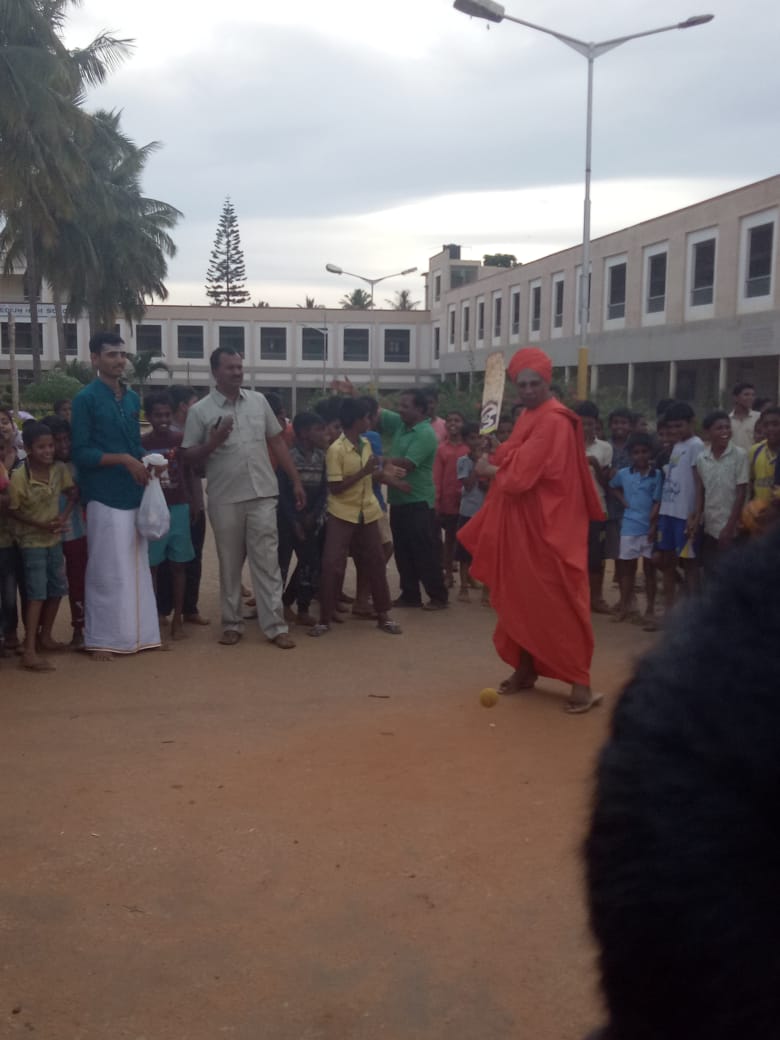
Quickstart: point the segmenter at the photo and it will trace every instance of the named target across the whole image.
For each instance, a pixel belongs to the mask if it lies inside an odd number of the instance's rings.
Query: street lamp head
[[[327,272],[339,275],[343,274],[343,269],[337,265],[331,263],[327,263],[325,268]]]
[[[677,25],[678,29],[685,29],[705,24],[713,20],[715,16],[711,14],[692,16]]]
[[[414,266],[409,268],[402,271],[401,274],[403,276],[413,273],[417,271],[417,266]]]
[[[453,7],[457,10],[472,17],[482,18],[495,23],[501,22],[504,18],[505,14],[505,9],[502,5],[491,0],[454,0]]]

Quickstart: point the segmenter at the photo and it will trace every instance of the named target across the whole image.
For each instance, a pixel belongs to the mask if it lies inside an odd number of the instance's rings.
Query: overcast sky
[[[326,262],[375,278],[416,264],[422,271],[444,242],[461,243],[468,259],[503,250],[528,261],[581,240],[586,60],[552,38],[507,22],[492,26],[454,11],[449,0],[138,0],[85,0],[69,19],[68,43],[84,44],[101,29],[136,40],[134,54],[89,101],[89,107],[122,108],[124,129],[140,144],[156,139],[164,145],[149,163],[144,190],[184,211],[168,281],[172,303],[203,304],[206,267],[224,197],[229,194],[238,213],[251,297],[289,307],[311,294],[327,306],[360,283],[325,273]],[[593,235],[602,234],[780,171],[776,100],[780,94],[780,7],[775,0],[717,0],[697,10],[686,0],[508,0],[507,11],[576,37],[599,40],[671,24],[707,9],[717,17],[708,25],[631,42],[596,62],[593,154]],[[416,274],[378,287],[378,303],[402,287],[422,298],[422,278]]]

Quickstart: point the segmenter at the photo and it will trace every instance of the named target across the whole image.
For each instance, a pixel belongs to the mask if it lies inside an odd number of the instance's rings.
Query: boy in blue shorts
[[[149,561],[156,593],[157,568],[164,560],[168,561],[171,569],[173,593],[173,610],[171,624],[171,639],[178,640],[186,637],[183,625],[183,612],[186,578],[186,565],[195,555],[191,538],[190,517],[190,494],[186,482],[180,454],[182,434],[170,429],[173,418],[172,400],[166,391],[155,391],[144,397],[144,412],[153,429],[140,438],[145,452],[156,452],[164,456],[168,465],[168,482],[162,486],[170,514],[170,529],[163,538],[149,543]]]
[[[610,493],[618,502],[622,511],[619,543],[620,579],[620,600],[614,620],[620,622],[629,617],[639,558],[643,560],[647,604],[644,619],[647,627],[654,626],[656,587],[655,569],[652,560],[663,482],[662,472],[653,465],[652,456],[653,444],[649,434],[636,433],[629,437],[626,447],[632,465],[619,469],[609,484]]]
[[[697,557],[697,523],[696,510],[697,490],[694,473],[697,459],[704,449],[703,441],[694,433],[695,413],[690,405],[684,402],[674,402],[665,413],[666,426],[672,445],[668,464],[664,468],[664,481],[659,518],[656,552],[656,561],[662,572],[664,601],[667,612],[673,608],[676,595],[678,560],[682,566],[689,592],[697,592],[699,583],[699,561]]]
[[[27,457],[22,465],[12,472],[9,491],[9,514],[15,523],[18,541],[22,554],[27,597],[26,630],[22,667],[35,672],[52,671],[54,666],[38,652],[65,649],[64,645],[54,641],[52,631],[61,598],[68,592],[62,543],[62,532],[68,520],[77,494],[70,473],[64,462],[56,461],[54,438],[48,426],[32,420],[24,425],[23,442]],[[65,508],[60,513],[60,496],[63,492],[66,498]]]

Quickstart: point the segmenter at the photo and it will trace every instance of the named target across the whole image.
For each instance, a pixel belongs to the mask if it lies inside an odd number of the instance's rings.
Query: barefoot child
[[[455,540],[461,496],[461,489],[457,474],[457,461],[468,453],[461,434],[464,423],[464,417],[460,412],[452,411],[446,415],[445,423],[446,435],[439,445],[433,464],[433,476],[435,491],[435,504],[436,516],[443,535],[443,564],[445,583],[449,589],[454,583],[454,562]]]
[[[85,581],[87,561],[87,544],[84,508],[77,499],[62,532],[63,551],[65,559],[72,628],[73,632],[70,646],[74,649],[81,649],[84,645],[84,615]],[[71,431],[69,422],[55,415],[46,420],[54,436],[55,458],[67,467],[78,493],[75,468],[71,460]],[[60,508],[63,512],[67,505],[64,493],[60,501]]]
[[[284,554],[285,572],[289,567],[291,554],[294,549],[297,559],[296,568],[282,596],[287,622],[311,627],[317,622],[310,614],[310,606],[319,584],[320,552],[326,513],[327,493],[325,454],[328,444],[325,423],[317,413],[303,412],[294,417],[293,426],[296,439],[290,447],[290,453],[301,480],[306,496],[306,507],[302,510],[296,509],[293,487],[288,477],[283,471],[279,472],[279,504],[280,556]],[[293,603],[297,603],[297,616],[292,609]]]
[[[166,391],[156,391],[147,395],[144,400],[145,415],[152,427],[151,431],[142,436],[141,443],[146,453],[157,452],[166,458],[168,465],[168,483],[163,485],[164,496],[170,512],[170,529],[163,538],[149,543],[149,562],[156,593],[157,567],[167,559],[171,569],[173,593],[173,609],[171,625],[171,638],[175,640],[187,638],[183,626],[183,613],[187,563],[193,559],[195,554],[191,539],[189,493],[185,481],[179,453],[183,434],[172,431],[173,410],[171,398]]]
[[[462,435],[469,454],[457,459],[457,474],[461,488],[461,496],[458,520],[458,531],[480,510],[484,501],[488,482],[478,476],[475,467],[483,452],[484,438],[480,436],[478,423],[468,422],[463,425]],[[459,602],[469,602],[469,589],[471,585],[470,568],[472,557],[458,540],[454,556],[460,568],[460,589],[458,597]],[[489,604],[488,590],[483,586],[482,603]]]
[[[55,460],[54,439],[49,428],[41,423],[29,422],[23,430],[23,441],[27,456],[22,466],[15,470],[11,478],[9,514],[16,525],[17,537],[22,553],[27,596],[26,633],[22,666],[32,671],[52,671],[54,666],[39,652],[60,650],[65,646],[54,641],[52,631],[61,597],[68,592],[61,536],[74,504],[76,493],[70,473],[64,463]],[[67,495],[65,509],[60,513],[60,493]]]
[[[696,524],[696,487],[694,475],[696,461],[704,448],[704,443],[694,432],[695,413],[690,405],[684,402],[676,402],[669,407],[665,415],[669,438],[673,440],[669,461],[664,471],[664,481],[658,527],[657,556],[655,561],[662,571],[665,608],[668,613],[674,605],[677,589],[677,564],[681,564],[689,592],[697,592],[699,583],[698,532]]]
[[[647,602],[644,620],[648,625],[654,623],[656,588],[655,569],[652,560],[657,520],[662,492],[663,475],[652,463],[652,439],[648,434],[636,433],[629,438],[627,448],[632,464],[618,470],[608,486],[622,507],[619,555],[620,563],[620,601],[614,620],[620,622],[629,617],[639,558],[643,560]]]
[[[714,411],[704,418],[702,427],[710,442],[697,459],[694,473],[697,489],[696,528],[703,526],[702,559],[705,570],[710,572],[716,563],[718,555],[730,548],[734,543],[746,497],[749,478],[748,453],[732,442],[732,423],[726,411]]]

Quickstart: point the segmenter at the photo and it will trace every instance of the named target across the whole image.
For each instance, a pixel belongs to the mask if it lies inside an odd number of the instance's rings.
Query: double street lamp
[[[580,327],[580,344],[578,356],[577,394],[581,399],[587,396],[588,351],[587,338],[590,298],[590,210],[593,80],[593,68],[595,59],[610,50],[632,40],[674,30],[691,28],[713,21],[714,15],[710,14],[692,16],[678,23],[598,42],[587,42],[522,19],[507,15],[503,6],[493,0],[454,0],[454,8],[460,12],[492,22],[510,21],[554,37],[586,58],[588,65],[587,88],[585,178],[585,191],[583,221],[582,265],[580,279],[579,313]]]
[[[388,279],[407,275],[417,271],[417,267],[415,266],[402,270],[402,271],[372,279],[368,277],[343,270],[340,266],[331,263],[327,263],[325,269],[330,273],[338,275],[344,274],[348,276],[366,282],[370,287],[371,302],[372,308],[374,301],[374,287],[381,282]]]
[[[374,289],[376,285],[386,280],[397,277],[409,275],[417,271],[417,267],[413,266],[398,272],[375,278],[371,278],[346,271],[336,264],[329,263],[324,266],[327,272],[337,275],[343,275],[363,281],[370,286],[370,307],[373,308],[374,300]],[[374,339],[375,339],[373,324],[371,328],[370,364],[373,385],[377,384],[376,364]]]

